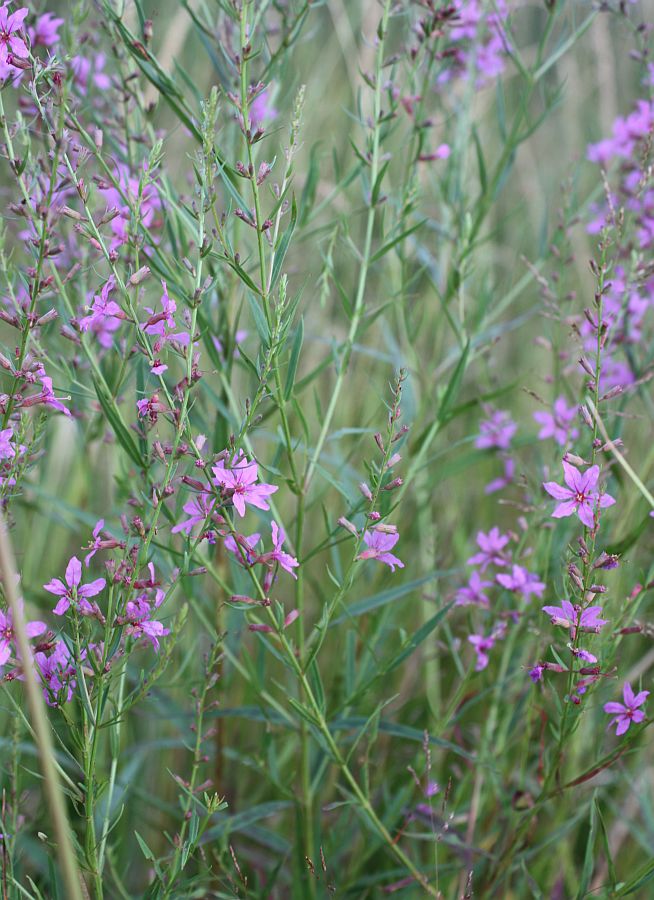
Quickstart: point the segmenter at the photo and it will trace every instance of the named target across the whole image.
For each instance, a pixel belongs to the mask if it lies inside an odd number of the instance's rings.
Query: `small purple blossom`
[[[215,500],[210,493],[201,493],[188,500],[183,506],[183,510],[189,517],[189,518],[177,524],[171,529],[171,533],[174,534],[182,532],[189,536],[194,527],[199,524],[203,524],[210,516],[215,505]]]
[[[126,318],[125,314],[117,303],[109,298],[115,287],[113,276],[103,286],[99,295],[95,295],[88,315],[79,320],[79,327],[83,332],[92,331],[98,335],[101,345],[106,348],[112,346],[113,340],[109,335],[120,325],[120,321]]]
[[[517,425],[511,418],[507,411],[499,410],[492,412],[488,419],[484,420],[480,423],[480,432],[475,441],[475,446],[479,449],[487,449],[496,448],[505,450],[509,448],[512,439],[517,429]]]
[[[31,45],[33,49],[39,46],[48,47],[56,45],[60,41],[58,30],[64,23],[64,19],[55,17],[52,13],[47,12],[38,17],[33,25],[28,27],[27,31],[29,36]]]
[[[515,463],[512,457],[507,456],[504,461],[504,475],[491,481],[485,486],[484,493],[487,495],[500,491],[507,487],[513,482],[515,470]]]
[[[22,36],[23,32],[23,23],[29,11],[27,8],[21,8],[12,13],[8,12],[6,2],[0,9],[0,66],[3,70],[7,64],[11,65],[10,54],[24,59],[28,57],[28,50]]]
[[[552,516],[558,518],[570,516],[576,513],[582,523],[589,528],[595,528],[594,514],[596,507],[602,509],[615,504],[615,499],[606,493],[599,494],[597,487],[600,471],[597,465],[590,466],[583,474],[576,468],[564,459],[562,464],[564,469],[564,479],[567,487],[562,486],[555,482],[547,482],[542,485],[550,495],[560,502],[553,511]]]
[[[136,638],[147,638],[151,643],[156,653],[159,649],[159,638],[170,634],[170,629],[164,627],[163,623],[153,618],[154,613],[164,600],[165,595],[162,590],[156,590],[154,601],[149,600],[146,593],[140,595],[134,600],[126,603],[125,615],[117,618],[118,623],[125,626],[125,633]]]
[[[488,652],[494,647],[495,639],[494,635],[485,636],[481,634],[471,634],[468,638],[474,649],[477,657],[475,667],[476,671],[482,671],[488,666],[489,660]]]
[[[5,611],[0,610],[0,666],[4,666],[12,654],[12,647],[14,640],[13,616],[11,610],[8,609]],[[47,627],[45,623],[37,620],[35,621],[27,622],[25,628],[27,637],[32,638],[41,635],[46,631]]]
[[[545,606],[541,609],[550,616],[553,625],[569,628],[573,639],[578,629],[585,632],[597,633],[609,621],[598,618],[602,611],[602,606],[590,606],[582,610],[580,606],[574,605],[569,600],[563,600],[560,607],[554,606]]]
[[[101,539],[100,535],[102,530],[104,527],[104,519],[99,519],[93,530],[92,535],[93,540],[92,541],[90,551],[85,558],[85,566],[88,567],[91,560],[101,547]]]
[[[529,599],[532,594],[538,597],[542,596],[545,589],[545,584],[539,581],[537,575],[529,572],[526,568],[514,564],[512,568],[511,574],[503,573],[496,574],[496,581],[508,590],[522,594],[525,599]]]
[[[81,585],[82,569],[81,562],[75,556],[70,559],[65,572],[65,584],[59,579],[55,579],[43,586],[46,591],[60,598],[53,611],[55,615],[61,616],[67,611],[72,603],[76,603],[80,612],[85,615],[92,615],[95,611],[93,605],[88,602],[88,598],[95,596],[104,589],[106,582],[104,578],[97,579],[85,585]]]
[[[609,702],[605,704],[603,708],[605,713],[616,716],[608,725],[616,725],[616,735],[620,736],[628,730],[632,722],[635,724],[642,722],[645,718],[645,714],[644,710],[637,708],[643,706],[650,692],[648,691],[641,691],[635,695],[631,686],[628,682],[624,682],[623,693],[624,704],[616,702]]]
[[[395,567],[404,568],[404,563],[393,554],[389,552],[397,543],[399,539],[399,535],[397,531],[391,532],[377,528],[363,532],[363,540],[366,545],[367,549],[361,552],[357,558],[362,560],[369,559],[375,559],[389,566],[395,572]]]
[[[36,671],[44,686],[43,690],[44,698],[49,706],[56,707],[63,702],[70,702],[73,696],[76,685],[76,669],[67,646],[63,641],[57,641],[52,651],[49,655],[44,652],[37,652],[34,656]],[[81,651],[84,656],[86,651]]]
[[[11,443],[11,439],[13,438],[13,429],[9,427],[0,431],[0,459],[9,459],[15,457],[16,453],[14,448]]]
[[[269,90],[266,88],[259,93],[251,103],[249,109],[249,117],[251,126],[255,129],[264,127],[276,118],[278,113],[272,103]]]
[[[256,484],[258,477],[258,465],[254,460],[250,462],[244,454],[240,454],[237,459],[226,466],[224,460],[220,460],[212,469],[214,476],[214,480],[227,494],[232,499],[235,509],[242,518],[245,514],[246,503],[263,510],[270,510],[266,498],[277,491],[279,487],[268,484]]]
[[[260,533],[254,533],[250,536],[240,535],[228,535],[224,541],[225,548],[230,552],[234,554],[241,564],[249,566],[253,565],[259,557],[255,551],[256,546],[259,542],[261,537]]]
[[[489,607],[489,600],[483,590],[493,585],[493,581],[483,581],[478,572],[473,572],[469,579],[468,584],[460,588],[456,594],[455,605],[459,606],[476,605],[485,607]]]
[[[295,578],[298,578],[293,569],[299,566],[298,560],[287,553],[282,548],[286,537],[284,530],[273,520],[271,524],[273,551],[260,557],[260,562],[270,562],[275,561]]]
[[[476,542],[481,551],[467,560],[467,565],[479,565],[483,573],[489,565],[502,566],[507,566],[507,561],[502,552],[505,546],[509,543],[510,539],[509,535],[500,534],[499,527],[495,526],[487,533],[480,531],[477,533]]]
[[[554,403],[552,412],[538,411],[533,414],[534,420],[542,426],[538,434],[540,441],[552,438],[561,446],[565,446],[567,442],[576,439],[579,434],[578,429],[572,427],[572,423],[578,415],[578,407],[574,405],[568,408],[565,397],[559,396]]]

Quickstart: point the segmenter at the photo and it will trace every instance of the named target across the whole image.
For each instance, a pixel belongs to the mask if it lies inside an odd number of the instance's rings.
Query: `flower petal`
[[[66,569],[65,578],[67,583],[70,588],[79,586],[81,580],[82,568],[80,560],[74,556],[70,560]]]

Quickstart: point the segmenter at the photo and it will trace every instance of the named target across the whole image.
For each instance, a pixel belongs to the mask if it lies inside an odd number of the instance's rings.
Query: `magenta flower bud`
[[[387,468],[391,468],[401,461],[402,456],[398,453],[394,453],[390,458],[387,463]]]
[[[387,491],[391,491],[403,485],[403,478],[399,477],[393,480],[383,487],[382,490]]]

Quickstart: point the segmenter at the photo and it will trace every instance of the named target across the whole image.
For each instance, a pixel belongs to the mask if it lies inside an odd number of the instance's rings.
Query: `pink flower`
[[[623,689],[624,704],[616,702],[609,702],[605,704],[603,708],[605,713],[616,716],[608,725],[616,725],[616,735],[620,736],[628,730],[632,722],[639,723],[643,721],[645,717],[645,711],[637,708],[644,704],[646,699],[649,695],[649,691],[642,691],[635,695],[631,686],[628,682],[625,682]]]
[[[6,612],[0,611],[0,667],[5,664],[12,654],[12,646],[14,639],[13,619],[11,610],[7,610]],[[45,623],[40,621],[26,622],[26,633],[29,638],[35,637],[44,633],[47,627]]]
[[[263,89],[250,104],[249,115],[251,126],[255,129],[264,127],[271,121],[275,119],[278,114],[271,101],[268,89]]]
[[[489,660],[488,652],[494,647],[496,639],[494,635],[485,636],[481,634],[471,634],[468,638],[474,649],[477,656],[475,671],[482,671],[488,666]]]
[[[149,601],[146,594],[139,595],[134,601],[130,601],[126,604],[125,615],[117,618],[118,623],[126,626],[125,633],[138,638],[145,637],[150,641],[156,653],[159,649],[159,638],[170,634],[170,629],[165,628],[162,622],[152,618],[153,613],[163,602],[165,595],[163,591],[157,589],[154,601]]]
[[[99,519],[93,530],[92,535],[93,539],[91,543],[84,548],[90,550],[85,559],[85,566],[88,567],[93,556],[100,550],[114,549],[118,547],[125,547],[124,543],[109,536],[103,538],[102,533],[104,526],[104,519]]]
[[[239,535],[228,535],[223,542],[227,550],[234,554],[242,565],[252,565],[257,561],[258,556],[254,549],[259,542],[261,535],[257,532],[249,536]]]
[[[115,283],[112,276],[102,287],[100,295],[95,295],[90,310],[90,314],[80,319],[79,324],[80,328],[83,332],[91,330],[102,334],[107,327],[107,323],[127,318],[117,302],[109,299],[109,295],[115,289]],[[100,337],[102,345],[106,347],[111,345],[111,339],[108,344]]]
[[[512,483],[515,471],[515,463],[512,457],[507,456],[504,461],[504,475],[491,481],[485,486],[484,493],[488,495],[504,489]]]
[[[271,523],[272,539],[274,548],[272,552],[264,554],[259,559],[260,562],[270,562],[275,561],[295,578],[298,576],[293,572],[293,568],[300,566],[297,559],[282,550],[285,539],[285,533],[283,529],[278,526],[274,519]]]
[[[0,431],[0,459],[9,459],[15,457],[15,450],[11,443],[11,439],[13,438],[13,429],[10,427]]]
[[[475,441],[475,446],[479,449],[484,449],[497,448],[505,450],[509,448],[512,439],[517,429],[516,423],[512,421],[508,412],[500,410],[496,410],[491,414],[489,418],[480,423],[480,433]]]
[[[34,25],[28,27],[28,33],[32,48],[39,46],[50,47],[55,45],[59,40],[58,30],[64,23],[64,19],[54,17],[52,13],[48,12],[38,17]]]
[[[241,453],[236,460],[231,462],[226,468],[224,460],[220,460],[212,469],[214,476],[214,480],[227,494],[232,500],[234,506],[240,516],[244,517],[246,503],[263,510],[270,510],[266,498],[277,491],[279,487],[268,484],[256,484],[258,477],[258,467],[255,461],[248,461],[247,457]]]
[[[92,82],[99,91],[107,91],[111,86],[111,80],[103,71],[105,66],[106,58],[103,53],[98,53],[90,60],[82,56],[76,56],[71,58],[70,63],[74,78],[74,82],[82,95],[86,94]]]
[[[101,542],[100,534],[104,526],[104,519],[99,519],[95,526],[92,533],[93,540],[91,546],[90,551],[85,558],[85,566],[88,567],[91,559],[100,548]]]
[[[488,533],[478,532],[476,538],[477,544],[481,551],[467,560],[467,565],[479,565],[483,573],[489,565],[502,566],[506,566],[507,560],[502,554],[503,549],[510,540],[510,536],[501,534],[498,527],[494,526]]]
[[[21,35],[23,22],[28,14],[28,8],[21,8],[10,14],[7,9],[7,2],[0,9],[0,64],[4,69],[4,64],[12,62],[8,59],[10,54],[23,58],[28,58],[28,49]]]
[[[580,606],[574,605],[569,600],[564,600],[560,607],[552,606],[545,606],[541,608],[550,616],[553,625],[569,628],[573,639],[578,629],[585,632],[598,633],[603,625],[609,621],[598,618],[602,610],[601,606],[591,606],[582,610]]]
[[[370,531],[365,531],[363,538],[364,542],[368,548],[359,554],[358,559],[375,559],[389,566],[395,572],[395,567],[404,568],[404,563],[389,551],[395,546],[399,539],[399,535],[396,531],[391,533],[377,528]]]
[[[552,438],[561,446],[565,446],[568,440],[574,440],[579,434],[578,429],[570,427],[578,414],[578,406],[568,407],[563,396],[559,396],[554,403],[553,412],[538,411],[533,414],[533,419],[542,426],[538,434],[540,440]]]
[[[44,686],[43,690],[44,698],[49,706],[56,707],[62,702],[70,702],[73,696],[76,685],[76,668],[70,657],[70,653],[64,641],[57,641],[49,656],[44,652],[38,652],[34,654],[34,658],[36,670]],[[86,651],[81,651],[84,656]]]
[[[172,535],[181,532],[189,535],[194,527],[198,524],[204,523],[206,519],[210,516],[215,504],[215,499],[208,493],[201,493],[187,501],[183,506],[183,510],[190,518],[175,525],[171,530]]]
[[[555,482],[547,482],[542,485],[548,493],[557,500],[562,501],[554,509],[552,516],[556,518],[566,517],[576,513],[583,524],[589,528],[595,528],[594,514],[596,507],[605,508],[614,504],[616,499],[605,493],[600,494],[597,488],[600,471],[598,465],[593,465],[583,473],[563,459],[564,477],[567,487],[561,486]]]
[[[546,585],[538,580],[538,576],[530,572],[526,569],[518,565],[513,565],[511,574],[501,573],[496,575],[496,581],[508,590],[520,593],[527,599],[533,594],[539,597],[542,596]]]
[[[477,605],[485,607],[489,607],[489,600],[483,590],[493,585],[493,581],[483,581],[478,572],[473,572],[469,579],[468,584],[462,587],[457,591],[456,595],[455,606]]]
[[[106,582],[104,578],[97,579],[86,585],[81,585],[82,568],[81,563],[77,557],[72,557],[67,566],[65,574],[65,585],[60,579],[54,579],[44,586],[44,590],[61,598],[53,610],[55,615],[61,616],[68,610],[72,602],[77,604],[79,610],[82,614],[91,615],[94,611],[93,605],[88,602],[88,598],[95,596],[104,589]]]
[[[52,383],[52,379],[43,373],[40,377],[43,390],[39,398],[41,402],[52,407],[58,411],[62,412],[67,416],[71,416],[71,412],[54,394]]]

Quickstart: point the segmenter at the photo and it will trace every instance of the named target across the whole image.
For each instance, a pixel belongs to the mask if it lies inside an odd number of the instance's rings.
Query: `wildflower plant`
[[[356,4],[235,0],[197,4],[55,0],[50,4],[0,6],[0,155],[6,212],[0,237],[0,670],[5,741],[0,812],[3,897],[103,898],[405,896],[628,896],[651,882],[652,805],[647,790],[652,585],[652,329],[651,16],[647,3],[380,2]],[[615,120],[583,114],[579,96],[597,97],[614,84]]]

